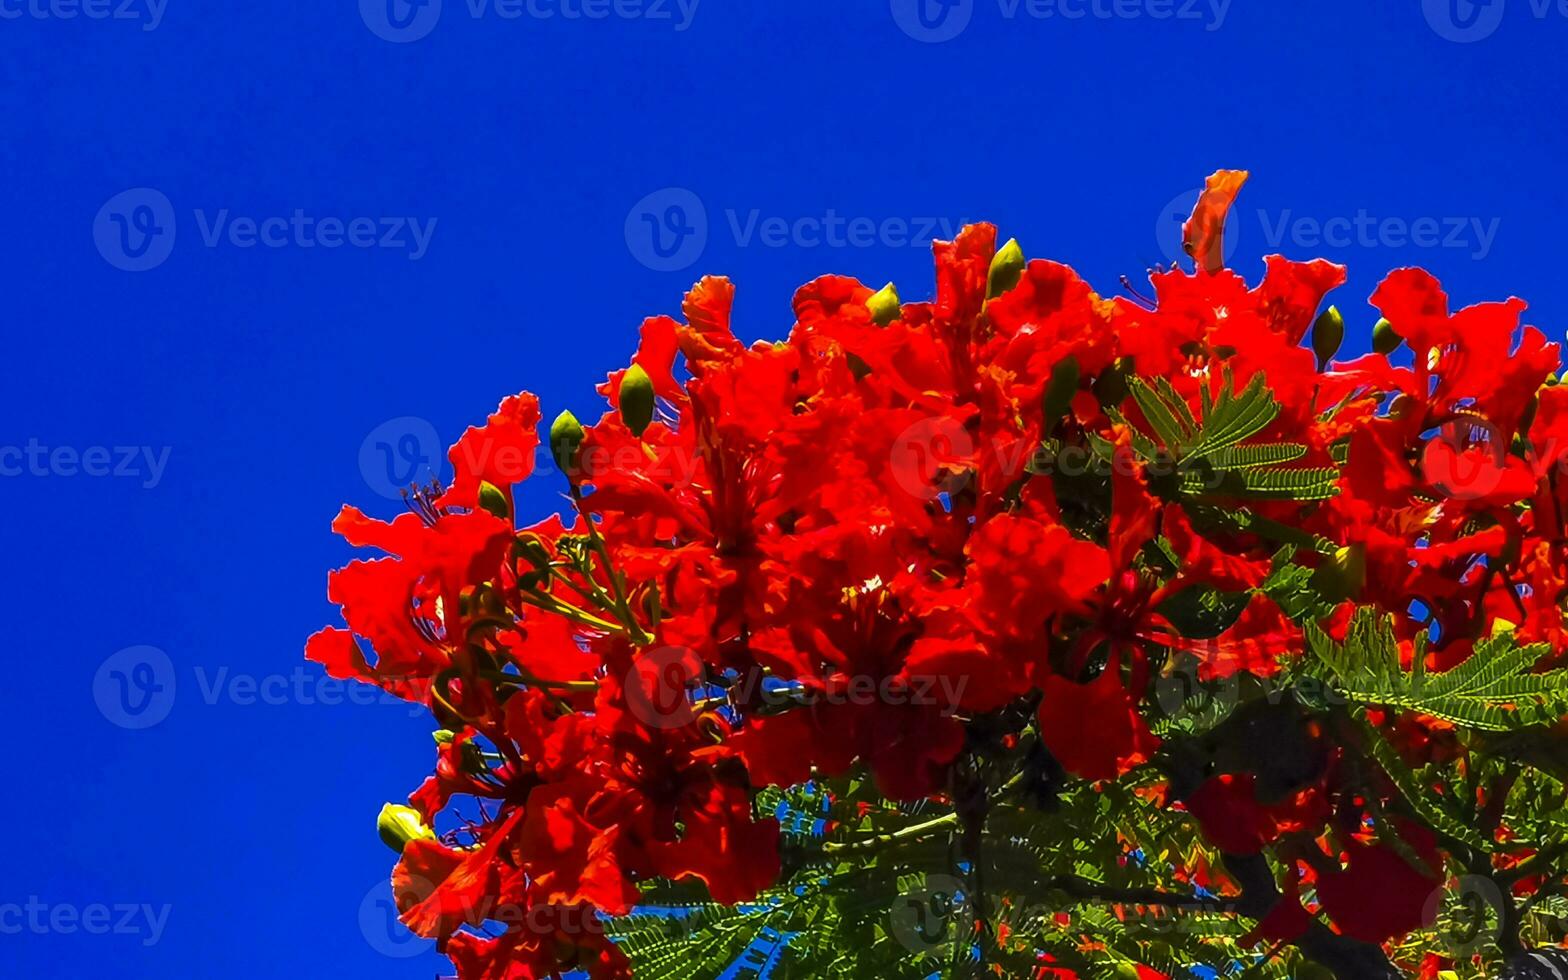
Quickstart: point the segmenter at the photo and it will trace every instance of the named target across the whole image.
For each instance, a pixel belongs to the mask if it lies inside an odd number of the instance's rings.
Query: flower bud
[[[419,813],[410,807],[389,803],[382,808],[377,821],[377,828],[381,840],[400,855],[410,841],[421,839],[434,840],[436,836],[431,828],[425,825]]]
[[[511,505],[505,493],[498,487],[486,481],[482,481],[478,493],[478,501],[480,508],[503,520],[511,521]]]
[[[1372,345],[1375,352],[1385,355],[1389,354],[1396,350],[1403,340],[1394,330],[1390,321],[1385,318],[1380,318],[1374,328]]]
[[[1337,307],[1332,305],[1315,320],[1312,332],[1312,348],[1318,359],[1320,370],[1336,354],[1342,345],[1345,333],[1344,319]]]
[[[552,424],[550,431],[550,447],[557,465],[565,472],[570,474],[576,469],[578,451],[585,436],[585,431],[573,414],[568,410],[560,413]]]
[[[895,285],[890,282],[866,301],[866,305],[871,314],[873,323],[879,326],[884,326],[898,319],[901,313],[901,301]]]
[[[634,436],[640,437],[652,421],[655,405],[655,395],[651,378],[640,365],[634,364],[622,376],[618,396],[618,403],[621,419]]]
[[[987,289],[987,298],[994,298],[1013,289],[1019,282],[1026,264],[1024,253],[1016,239],[1010,239],[994,257],[989,270]]]

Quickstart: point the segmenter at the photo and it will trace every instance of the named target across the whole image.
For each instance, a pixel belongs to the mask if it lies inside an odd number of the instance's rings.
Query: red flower
[[[1152,296],[1103,297],[1065,264],[1031,261],[984,223],[935,246],[935,299],[908,303],[848,276],[821,276],[795,293],[783,341],[745,345],[731,325],[736,290],[726,278],[701,279],[673,316],[644,320],[630,367],[607,372],[603,417],[551,429],[570,511],[539,522],[519,521],[513,484],[534,476],[541,410],[532,394],[512,395],[451,449],[452,485],[411,489],[408,513],[385,521],[346,506],[332,526],[348,543],[381,552],[330,573],[327,590],[344,621],[309,638],[305,654],[336,678],[359,680],[429,707],[437,730],[434,769],[408,798],[424,831],[404,846],[393,885],[408,927],[439,940],[463,980],[519,980],[581,970],[597,980],[629,976],[630,961],[594,924],[637,908],[653,879],[673,880],[722,904],[750,903],[798,865],[812,870],[907,840],[949,845],[954,873],[973,874],[997,814],[1014,821],[1140,768],[1150,781],[1088,790],[1109,807],[1186,807],[1195,837],[1124,870],[1236,893],[1217,870],[1219,855],[1271,855],[1288,868],[1283,895],[1249,940],[1335,939],[1301,900],[1298,867],[1313,867],[1321,909],[1341,935],[1379,944],[1417,927],[1448,859],[1427,829],[1398,826],[1426,868],[1365,837],[1368,821],[1411,810],[1371,764],[1349,766],[1341,720],[1305,696],[1270,714],[1258,684],[1300,655],[1314,628],[1342,641],[1365,608],[1392,626],[1395,653],[1439,676],[1511,633],[1551,668],[1567,660],[1568,389],[1543,387],[1560,358],[1515,299],[1453,311],[1439,282],[1419,269],[1394,271],[1371,298],[1412,352],[1337,362],[1319,310],[1346,277],[1340,265],[1270,256],[1256,284],[1223,265],[1224,224],[1247,173],[1221,170],[1210,178],[1183,236],[1195,267],[1153,273]],[[1485,745],[1394,702],[1371,713],[1411,765],[1485,766]],[[783,833],[770,813],[780,788],[825,781],[850,815],[823,813],[832,848]],[[1144,695],[1195,662],[1199,682],[1243,702],[1221,720]],[[1530,841],[1498,786],[1482,786],[1485,829],[1500,841]],[[1226,420],[1215,411],[1260,378],[1267,395]],[[1000,922],[991,935],[1023,955],[1028,935]],[[1349,835],[1346,867],[1310,848]],[[1039,976],[1072,976],[1055,958],[1039,957]],[[1550,877],[1531,873],[1514,884],[1528,893]],[[1105,954],[1092,936],[1080,936],[1080,954]],[[1498,863],[1523,860],[1519,842]]]

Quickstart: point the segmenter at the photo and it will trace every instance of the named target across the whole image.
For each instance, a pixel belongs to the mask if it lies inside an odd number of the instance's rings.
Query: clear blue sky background
[[[400,467],[526,386],[548,409],[597,410],[590,386],[628,358],[642,316],[677,311],[682,290],[702,272],[739,281],[738,326],[749,339],[784,332],[793,287],[830,270],[929,295],[929,252],[903,240],[931,226],[989,217],[1036,255],[1072,261],[1105,293],[1161,258],[1174,226],[1172,202],[1220,165],[1253,170],[1236,219],[1236,266],[1255,276],[1267,251],[1350,262],[1352,284],[1335,296],[1363,349],[1373,316],[1364,301],[1384,269],[1419,262],[1441,275],[1461,302],[1521,295],[1554,340],[1568,323],[1568,281],[1562,273],[1565,18],[1529,3],[1238,2],[1223,8],[1097,0],[1100,15],[1036,16],[1007,0],[974,0],[926,23],[887,0],[703,0],[688,23],[670,0],[662,18],[503,17],[460,0],[398,34],[376,0],[239,4],[131,0],[128,19],[68,18],[48,0],[0,0],[0,277],[8,369],[0,393],[0,496],[10,629],[0,701],[9,741],[0,824],[0,974],[22,977],[431,977],[443,962],[389,929],[375,889],[393,862],[372,829],[377,808],[414,788],[433,762],[428,723],[395,706],[322,702],[300,657],[303,638],[330,618],[324,573],[348,557],[327,526],[343,500],[390,516],[384,444]],[[244,219],[293,218],[370,218],[437,222],[422,254],[405,229],[389,247],[323,246],[315,223],[247,248]],[[581,0],[534,0],[535,12],[581,10]],[[553,505],[554,484],[529,489],[537,513]]]

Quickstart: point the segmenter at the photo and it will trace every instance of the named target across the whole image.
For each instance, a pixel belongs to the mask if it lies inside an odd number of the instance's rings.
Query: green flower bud
[[[479,489],[478,500],[480,508],[503,520],[511,521],[511,506],[506,494],[498,487],[488,482],[482,481]]]
[[[871,314],[873,322],[879,326],[884,326],[898,319],[901,313],[901,301],[895,285],[891,281],[867,300],[866,305]]]
[[[1010,239],[993,258],[988,274],[987,297],[994,298],[1011,290],[1018,284],[1026,265],[1024,253],[1016,239]]]
[[[620,415],[623,422],[634,435],[640,438],[653,419],[655,404],[655,395],[651,379],[641,366],[634,364],[624,374],[621,381],[618,398]]]
[[[1337,307],[1332,305],[1315,320],[1312,333],[1312,348],[1317,356],[1320,368],[1326,365],[1341,347],[1345,333],[1345,326],[1343,317]]]
[[[1385,318],[1381,318],[1374,327],[1373,338],[1373,348],[1375,352],[1385,355],[1390,354],[1399,347],[1403,340],[1394,330],[1391,323]]]
[[[436,836],[432,829],[425,825],[418,812],[410,807],[389,803],[382,808],[377,821],[377,828],[381,840],[400,855],[410,841],[422,839],[435,840]]]
[[[513,540],[512,551],[513,559],[523,559],[536,566],[541,568],[550,564],[553,559],[549,550],[536,533],[524,531]]]
[[[585,435],[583,427],[570,411],[562,411],[553,422],[550,431],[550,447],[556,463],[566,473],[571,474],[577,467],[577,454]]]
[[[1070,409],[1072,399],[1078,391],[1080,376],[1080,369],[1076,356],[1068,355],[1055,365],[1045,391],[1043,403],[1044,415],[1044,435],[1050,436]]]
[[[434,731],[433,736],[434,741],[439,745],[445,745],[450,744],[454,741],[456,736],[454,732],[446,729]]]

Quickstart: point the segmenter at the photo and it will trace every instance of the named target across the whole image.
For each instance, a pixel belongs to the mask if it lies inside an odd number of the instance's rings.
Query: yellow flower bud
[[[387,803],[382,809],[378,817],[377,826],[378,832],[383,842],[400,855],[410,841],[420,839],[434,840],[436,836],[432,829],[425,824],[417,811],[409,807],[395,804]]]
[[[901,313],[901,301],[895,285],[891,281],[867,300],[866,305],[870,312],[874,323],[879,326],[884,326],[898,319]]]
[[[618,397],[619,409],[622,421],[633,434],[640,438],[652,420],[655,407],[655,395],[651,378],[640,365],[633,364],[622,377]]]
[[[1011,239],[994,255],[988,275],[987,298],[994,298],[1013,289],[1019,282],[1026,265],[1026,259],[1017,239]]]
[[[552,453],[558,466],[570,475],[577,467],[577,454],[586,432],[571,411],[562,411],[552,423],[550,431],[550,444]]]
[[[1374,327],[1373,338],[1373,348],[1377,353],[1386,355],[1395,351],[1404,340],[1394,330],[1391,323],[1385,318],[1381,318]]]

